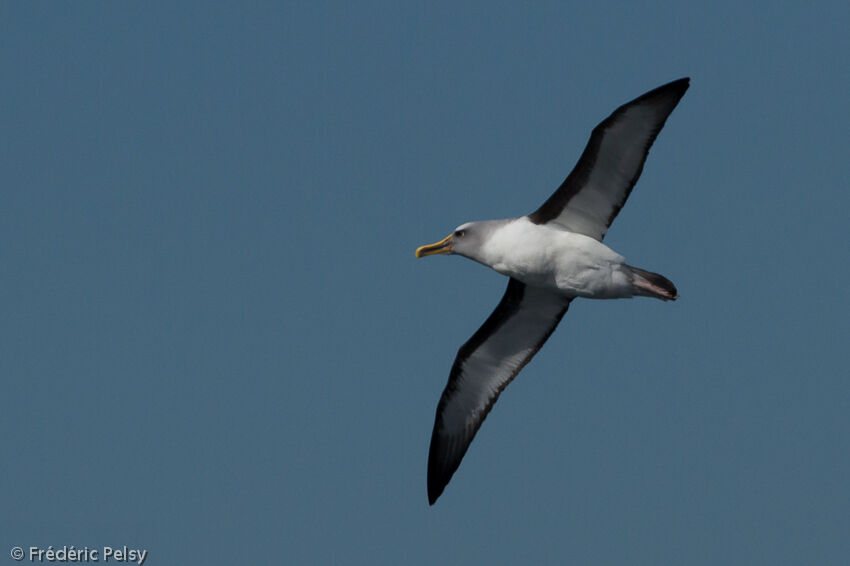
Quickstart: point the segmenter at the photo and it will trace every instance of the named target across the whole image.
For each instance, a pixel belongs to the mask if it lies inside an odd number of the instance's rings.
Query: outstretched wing
[[[650,148],[665,122],[689,86],[689,78],[683,78],[657,88],[616,109],[611,115],[595,127],[588,143],[577,164],[562,184],[540,208],[528,216],[536,225],[554,222],[571,231],[586,235],[601,241],[610,225],[624,204],[640,175]]]
[[[480,426],[503,390],[539,350],[557,326],[568,307],[571,299],[543,288],[527,287],[524,283],[511,278],[504,296],[494,311],[479,329],[459,350],[437,408],[428,461],[428,500],[432,505],[440,495],[456,470]]]

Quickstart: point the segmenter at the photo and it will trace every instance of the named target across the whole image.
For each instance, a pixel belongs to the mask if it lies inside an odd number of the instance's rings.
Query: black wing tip
[[[679,101],[690,86],[690,77],[684,77],[659,86],[647,92],[630,103],[625,104],[624,106],[628,106],[633,103],[659,96],[668,96],[673,93],[676,103]]]
[[[661,90],[678,90],[685,91],[690,85],[690,77],[684,77],[677,79],[660,86],[655,89],[656,91]]]
[[[664,125],[667,119],[682,98],[689,87],[690,83],[690,77],[683,77],[652,89],[632,100],[623,104],[615,110],[604,120],[594,127],[592,134],[597,135],[602,135],[612,122],[619,118],[621,115],[631,107],[653,100],[656,104],[664,99],[669,109],[668,113],[660,123],[657,134]]]
[[[453,474],[449,474],[448,477],[434,469],[429,464],[427,488],[429,505],[433,506],[437,500],[442,494]]]
[[[679,99],[686,92],[690,85],[690,77],[684,77],[677,80],[673,81],[667,85],[672,90],[679,92]]]
[[[435,423],[435,429],[432,435],[431,445],[429,451],[427,470],[427,488],[429,504],[433,505],[441,495],[453,476],[458,467],[462,458],[466,451],[465,447],[458,458],[453,456],[447,451],[445,443],[440,441],[437,431],[439,420]]]

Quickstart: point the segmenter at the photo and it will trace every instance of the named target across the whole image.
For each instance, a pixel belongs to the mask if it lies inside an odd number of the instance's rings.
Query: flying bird
[[[677,288],[664,276],[628,265],[623,257],[601,242],[637,182],[653,142],[689,86],[689,78],[682,78],[650,91],[620,107],[593,129],[590,139],[573,170],[555,192],[536,211],[518,218],[469,222],[458,226],[450,235],[436,243],[416,248],[416,258],[439,254],[457,254],[483,264],[510,278],[503,298],[486,321],[459,350],[437,408],[429,452],[427,482],[429,503],[433,505],[456,471],[473,438],[503,390],[540,349],[558,325],[574,298],[612,299],[644,296],[669,301],[677,299]]]

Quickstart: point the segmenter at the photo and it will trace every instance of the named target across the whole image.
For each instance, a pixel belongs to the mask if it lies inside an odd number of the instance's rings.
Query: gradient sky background
[[[765,564],[845,564],[850,552],[849,260],[850,152],[850,10],[846,2],[654,4],[552,3],[405,4],[206,3],[4,2],[0,8],[0,185],[0,375],[2,379],[0,541],[5,562],[13,545],[133,546],[149,549],[147,564]],[[504,277],[460,258],[413,259],[414,247],[440,239],[462,221],[522,215],[535,209],[568,174],[594,126],[620,104],[682,75],[693,83],[654,146],[641,180],[605,241],[636,265],[666,274],[680,288],[680,301],[577,301],[552,339],[501,398],[436,507],[426,505],[425,468],[434,411],[457,349],[491,312],[506,286]]]

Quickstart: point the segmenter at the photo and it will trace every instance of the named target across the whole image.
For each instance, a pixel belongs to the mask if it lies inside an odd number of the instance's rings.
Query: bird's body
[[[416,257],[440,254],[457,254],[481,263],[510,278],[501,302],[476,333],[459,349],[437,409],[428,460],[428,494],[431,505],[439,497],[459,465],[478,429],[502,392],[548,339],[575,298],[611,299],[646,296],[668,301],[678,298],[676,287],[661,275],[627,265],[624,258],[601,242],[637,182],[652,143],[690,84],[686,78],[663,85],[616,109],[611,115],[595,127],[585,149],[571,173],[543,205],[530,214],[516,218],[465,223],[438,243],[418,247]]]
[[[630,274],[623,257],[598,240],[552,225],[536,225],[524,216],[506,222],[494,231],[482,247],[480,258],[473,258],[500,273],[516,279],[528,285],[556,290],[570,298],[580,297],[606,299],[630,297],[634,295]]]

